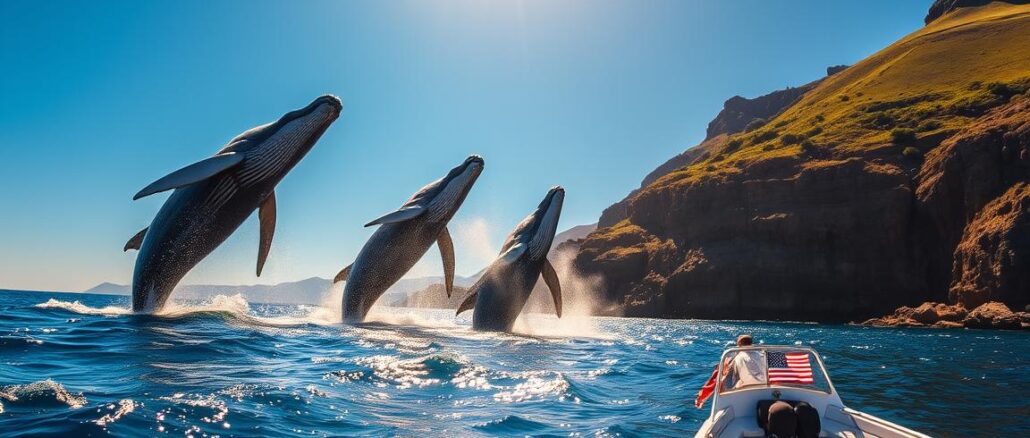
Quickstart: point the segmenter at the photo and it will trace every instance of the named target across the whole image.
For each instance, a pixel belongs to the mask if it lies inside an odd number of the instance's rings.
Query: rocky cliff
[[[950,12],[960,8],[970,8],[983,6],[989,4],[993,0],[935,0],[923,21],[928,24]],[[1028,0],[999,0],[1007,3],[1018,4],[1023,4],[1030,3]]]
[[[734,97],[709,127],[709,138],[648,175],[641,187],[603,213],[597,230],[582,241],[574,263],[580,272],[602,276],[601,298],[621,306],[624,314],[641,316],[842,321],[862,320],[926,301],[948,301],[972,308],[997,300],[1022,310],[1030,297],[1027,184],[1030,180],[1030,56],[1030,7],[999,3],[951,11],[878,53],[815,83],[749,101],[770,115],[763,123],[741,122],[759,112]]]
[[[706,140],[722,134],[732,134],[747,130],[757,129],[766,124],[768,119],[774,117],[797,101],[804,94],[816,86],[821,81],[816,81],[800,87],[790,87],[780,90],[752,99],[745,98],[740,96],[734,96],[724,102],[724,106],[716,118],[709,123],[707,130]]]

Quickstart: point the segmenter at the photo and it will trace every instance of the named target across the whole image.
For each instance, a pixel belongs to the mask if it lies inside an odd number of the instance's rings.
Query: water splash
[[[49,309],[60,309],[80,314],[92,315],[115,316],[130,314],[132,313],[131,309],[117,306],[108,306],[97,308],[86,305],[77,300],[69,302],[51,298],[46,302],[34,305],[36,308]]]
[[[596,325],[596,320],[593,316],[601,305],[597,292],[601,289],[601,277],[596,275],[586,276],[579,273],[574,266],[575,251],[570,250],[554,251],[549,258],[560,280],[562,290],[563,314],[561,318],[555,317],[553,303],[546,285],[538,284],[526,307],[513,326],[513,332],[534,336],[549,337],[583,337],[609,339],[611,335],[600,332]]]
[[[170,318],[176,318],[195,313],[219,313],[242,317],[251,316],[251,311],[249,303],[242,294],[236,294],[231,296],[221,295],[217,295],[208,300],[198,303],[187,303],[176,301],[170,301],[160,310],[154,313],[155,316]]]

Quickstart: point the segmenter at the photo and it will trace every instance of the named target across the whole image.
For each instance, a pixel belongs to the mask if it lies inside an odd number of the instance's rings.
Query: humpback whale
[[[443,260],[446,290],[449,297],[453,288],[454,268],[453,244],[446,226],[463,202],[483,169],[485,163],[481,157],[472,155],[442,178],[427,185],[417,192],[398,209],[368,223],[365,227],[380,225],[365,244],[352,264],[342,269],[334,278],[334,283],[346,281],[343,297],[343,318],[349,322],[362,322],[377,299],[406,273],[427,251],[436,242]]]
[[[560,284],[555,270],[547,258],[554,238],[564,199],[564,188],[554,186],[547,194],[536,210],[519,223],[503,245],[499,256],[485,271],[478,281],[469,289],[468,294],[457,310],[456,315],[473,308],[473,329],[491,331],[510,331],[517,317],[529,298],[538,278],[542,276],[552,295],[558,318],[562,313],[562,300]]]
[[[338,97],[327,95],[318,98],[305,107],[285,114],[276,121],[250,129],[237,136],[214,155],[166,175],[144,188],[134,196],[134,200],[159,192],[174,190],[149,225],[131,238],[123,250],[138,249],[133,276],[133,311],[138,312],[154,312],[163,307],[177,283],[197,264],[221,244],[257,209],[260,221],[260,235],[256,274],[260,275],[271,245],[276,219],[275,186],[306,154],[341,113],[342,104]]]

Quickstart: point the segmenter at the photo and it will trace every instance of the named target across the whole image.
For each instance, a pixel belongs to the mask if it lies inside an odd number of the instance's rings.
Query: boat
[[[777,415],[789,406],[796,422],[795,437],[884,438],[930,438],[923,434],[874,416],[846,407],[842,401],[825,369],[822,359],[814,349],[803,346],[786,346],[756,345],[730,348],[723,352],[716,373],[715,387],[709,416],[696,434],[694,438],[768,437],[770,433],[772,417],[767,414],[774,403],[778,402]],[[740,353],[749,355],[765,374],[746,379],[735,377],[735,368],[732,364]]]

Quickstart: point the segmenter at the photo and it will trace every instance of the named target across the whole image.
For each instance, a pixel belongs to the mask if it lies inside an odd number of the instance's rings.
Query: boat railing
[[[753,345],[755,346],[735,347],[726,349],[721,356],[718,366],[716,389],[713,394],[712,413],[714,415],[719,404],[719,395],[739,391],[778,387],[809,391],[816,391],[832,396],[837,393],[831,379],[826,371],[825,366],[820,355],[811,347],[795,345]],[[737,389],[723,389],[723,383],[732,359],[738,352],[756,351],[760,352],[764,361],[768,352],[804,352],[814,359],[813,365],[813,376],[816,375],[816,367],[826,386],[825,390],[781,384],[770,383],[767,363],[762,363],[765,374],[765,383],[760,385],[750,385],[746,387]]]

